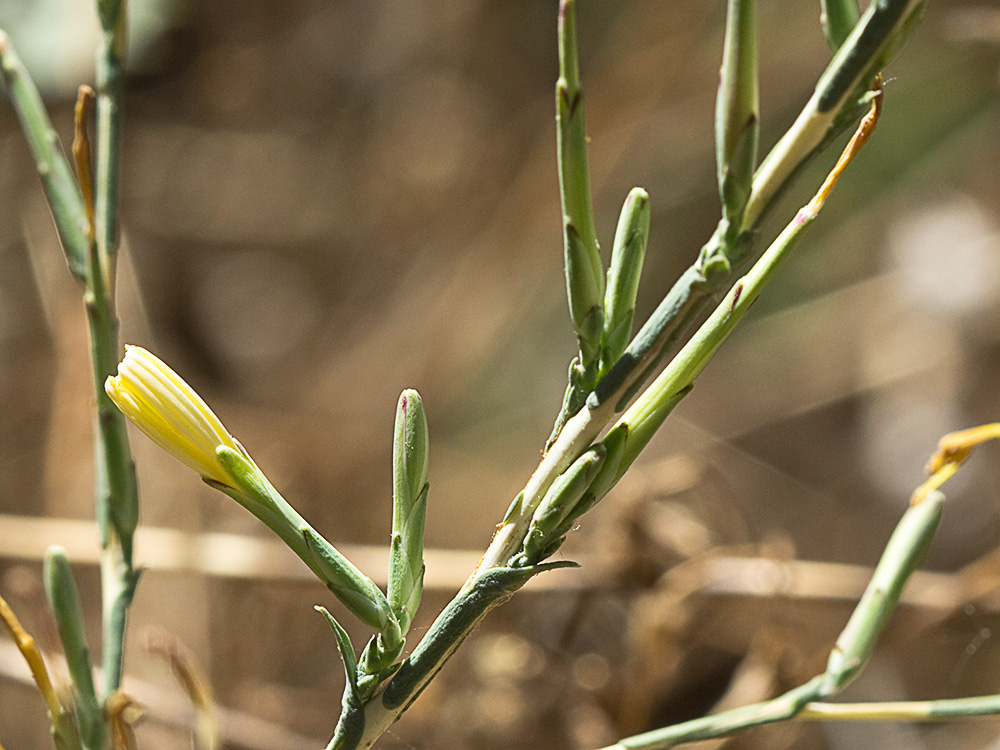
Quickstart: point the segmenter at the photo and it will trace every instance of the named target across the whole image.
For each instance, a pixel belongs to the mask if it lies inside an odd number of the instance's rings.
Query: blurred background
[[[554,151],[555,0],[495,3],[478,0],[216,0],[135,0],[125,125],[120,303],[122,339],[157,352],[197,388],[283,493],[316,527],[382,581],[390,520],[392,422],[399,390],[412,386],[422,393],[432,432],[427,588],[414,633],[419,635],[471,571],[508,504],[531,473],[558,408],[575,345],[566,311]],[[385,748],[596,748],[630,734],[775,694],[817,674],[940,435],[1000,417],[1000,2],[931,0],[924,22],[887,74],[885,112],[874,139],[845,175],[816,226],[629,475],[569,540],[559,556],[585,562],[582,571],[545,576],[492,614],[379,746]],[[331,632],[312,604],[338,604],[253,518],[135,433],[144,529],[137,558],[148,565],[132,609],[126,687],[146,708],[136,727],[140,748],[189,748],[192,713],[164,654],[186,654],[207,674],[216,693],[225,748],[322,748],[337,720],[343,677]],[[94,652],[98,652],[99,594],[92,495],[91,388],[81,292],[68,273],[12,108],[0,106],[0,590],[49,654],[59,651],[41,588],[40,561],[47,542],[67,546],[85,597]],[[637,320],[643,320],[713,231],[718,215],[711,126],[725,12],[722,0],[580,2],[579,19],[593,187],[601,245],[609,248],[622,200],[634,184],[649,190],[653,215]],[[1000,529],[1000,450],[987,446],[946,487],[950,499],[939,533],[870,667],[844,696],[853,700],[953,697],[1000,692],[1000,564],[992,558]],[[68,146],[76,85],[92,81],[96,25],[89,0],[5,0],[0,21],[44,89],[54,122]],[[816,2],[769,0],[760,6],[762,154],[791,123],[829,59]],[[953,725],[784,725],[753,731],[727,743],[737,748],[1000,748],[1000,721]],[[49,747],[43,707],[6,636],[0,639],[0,742],[10,750]],[[809,196],[833,162],[840,143],[806,170],[766,227],[771,238]]]

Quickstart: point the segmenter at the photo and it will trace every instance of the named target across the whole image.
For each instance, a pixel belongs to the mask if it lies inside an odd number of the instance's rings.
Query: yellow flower
[[[199,395],[178,375],[157,357],[141,347],[126,345],[126,355],[118,367],[118,375],[108,377],[104,386],[107,394],[125,416],[158,445],[206,478],[231,486],[233,480],[217,458],[216,449],[224,445],[243,454],[242,449]]]

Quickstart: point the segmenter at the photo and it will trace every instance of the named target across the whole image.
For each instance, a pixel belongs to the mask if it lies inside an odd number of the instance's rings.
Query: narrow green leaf
[[[649,197],[645,190],[635,187],[627,197],[621,212],[615,238],[605,297],[604,346],[602,354],[602,372],[609,370],[624,352],[631,337],[636,297],[646,249],[650,217]]]
[[[563,520],[559,533],[566,533],[579,519],[593,508],[614,486],[625,472],[622,464],[629,435],[628,424],[618,424],[604,436],[600,444],[605,449],[606,455],[604,462],[593,479],[582,498],[575,504],[570,512]]]
[[[334,632],[338,648],[341,655],[345,670],[346,680],[344,702],[360,705],[357,696],[358,681],[357,660],[356,654],[347,632],[326,608],[318,605],[313,608],[323,615]]]
[[[59,636],[67,662],[67,666],[74,689],[73,696],[82,741],[86,750],[103,750],[104,732],[104,720],[100,703],[96,694],[85,629],[83,611],[77,587],[64,548],[52,545],[46,552],[43,565],[43,577],[46,596],[55,620]]]
[[[345,669],[345,687],[341,702],[342,708],[335,735],[338,742],[334,747],[341,748],[353,748],[357,746],[363,732],[364,724],[363,701],[360,693],[358,681],[358,664],[354,648],[346,631],[326,609],[320,606],[314,608],[324,615],[334,632]]]
[[[578,338],[581,356],[580,371],[591,369],[601,350],[601,338],[604,324],[603,299],[604,292],[603,271],[599,258],[594,262],[595,255],[572,223],[566,222],[564,229],[566,279],[571,316]]]
[[[605,462],[606,450],[603,445],[599,444],[587,451],[553,482],[534,513],[523,546],[523,554],[516,559],[515,567],[536,564],[541,558],[541,553],[550,548],[566,518],[583,496]]]
[[[73,275],[81,281],[86,281],[88,247],[86,235],[86,217],[81,194],[71,167],[46,111],[40,94],[4,32],[0,29],[0,71],[38,171],[46,199],[50,208],[69,268]]]

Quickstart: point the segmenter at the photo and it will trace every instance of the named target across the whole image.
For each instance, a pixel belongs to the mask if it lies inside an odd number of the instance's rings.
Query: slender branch
[[[865,145],[874,131],[881,112],[882,93],[879,87],[874,93],[871,109],[842,153],[837,163],[811,201],[803,207],[763,254],[746,275],[739,279],[719,306],[654,381],[621,417],[613,429],[624,426],[630,432],[626,452],[618,471],[622,475],[680,399],[693,385],[694,381],[746,314],[777,270],[815,220],[843,171]]]
[[[124,100],[124,71],[126,44],[128,0],[97,0],[98,14],[102,29],[102,42],[98,53],[97,74],[97,179],[98,187],[96,209],[98,243],[103,254],[111,257],[117,252],[119,240],[119,197],[121,140]]]
[[[602,750],[660,750],[673,747],[680,744],[728,735],[740,730],[786,720],[793,718],[808,704],[821,696],[821,677],[817,677],[802,685],[771,700],[742,707],[719,714],[703,717],[670,727],[627,738]]]
[[[557,147],[568,290],[571,313],[578,333],[583,359],[580,364],[586,367],[596,354],[603,322],[601,309],[604,287],[604,272],[600,257],[593,212],[587,158],[583,92],[579,72],[576,26],[576,0],[561,0],[559,11],[559,63],[560,75],[556,85]]]
[[[927,0],[884,0],[870,4],[819,80],[812,96],[791,127],[778,142],[756,172],[753,187],[743,220],[744,231],[756,226],[793,175],[811,156],[824,146],[831,134],[845,126],[844,117],[852,119],[857,111],[854,104],[869,82],[891,59],[900,48],[922,15]]]
[[[910,504],[889,540],[864,593],[831,652],[825,672],[799,688],[771,700],[624,739],[607,750],[670,748],[683,743],[720,736],[761,724],[784,719],[812,720],[927,721],[1000,715],[1000,695],[912,702],[881,702],[858,704],[830,704],[818,700],[841,691],[865,666],[900,597],[903,587],[923,558],[940,518],[944,496],[935,488],[954,473],[977,446],[1000,435],[1000,425],[993,423],[943,436],[927,467],[933,478],[912,494]]]
[[[701,371],[773,275],[778,266],[816,217],[838,177],[868,139],[879,115],[880,95],[876,95],[871,111],[846,149],[825,183],[814,198],[781,233],[747,275],[733,287],[727,298],[654,383],[619,422],[632,425],[645,419],[688,386]],[[590,443],[618,410],[621,402],[606,397],[604,401],[591,398],[581,411],[566,424],[556,443],[545,456],[526,486],[517,508],[512,508],[485,555],[480,568],[505,564],[516,551],[523,538],[535,508],[550,485]]]
[[[116,259],[119,233],[118,223],[121,119],[123,106],[127,0],[96,0],[102,35],[97,67],[96,166],[93,241],[90,247],[85,303],[90,324],[91,358],[97,407],[96,447],[98,452],[95,488],[98,521],[102,537],[102,567],[104,696],[109,696],[119,688],[121,681],[127,609],[133,597],[137,576],[132,560],[132,539],[138,520],[138,491],[124,418],[104,392],[104,381],[115,372],[119,358],[118,325],[114,304]]]
[[[729,0],[728,4],[725,42],[716,107],[716,151],[718,183],[723,209],[723,219],[734,240],[740,229],[742,216],[750,191],[757,158],[759,127],[759,108],[756,15],[756,0]]]
[[[556,113],[557,159],[562,215],[565,275],[570,315],[577,337],[580,352],[569,367],[569,384],[547,445],[553,444],[566,421],[581,408],[588,392],[594,388],[600,377],[600,357],[604,335],[604,307],[605,280],[596,231],[589,178],[584,110],[584,95],[580,80],[576,26],[576,0],[561,0],[559,7],[558,32],[559,76],[556,85]]]
[[[87,258],[86,220],[82,198],[71,168],[47,113],[38,90],[4,32],[0,29],[0,71],[34,160],[50,210],[52,214],[70,271],[81,282],[85,281]]]
[[[810,702],[794,719],[809,721],[898,721],[925,722],[962,718],[990,718],[1000,714],[1000,694],[956,699],[947,699],[920,701],[853,703],[840,704],[819,702]]]
[[[582,430],[596,436],[614,414],[621,412],[667,358],[676,354],[689,330],[730,286],[734,268],[749,263],[760,254],[755,251],[759,226],[802,166],[850,126],[854,124],[871,102],[866,90],[874,76],[896,53],[920,16],[926,0],[885,0],[871,5],[819,79],[812,96],[794,123],[769,153],[755,173],[739,231],[734,232],[723,217],[715,233],[701,249],[694,264],[682,274],[634,338],[619,360],[583,401],[587,405],[576,414],[592,413],[587,419],[605,420],[594,429]],[[551,436],[548,450],[583,449],[573,438],[559,446],[558,431]],[[575,457],[553,463],[561,472]],[[526,491],[527,504],[523,509],[530,519],[533,507]],[[612,411],[599,408],[609,401],[614,402]]]

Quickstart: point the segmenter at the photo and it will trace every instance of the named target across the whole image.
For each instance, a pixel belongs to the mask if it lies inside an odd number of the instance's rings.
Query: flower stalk
[[[127,418],[159,446],[199,474],[205,482],[233,498],[277,534],[355,616],[378,631],[385,641],[384,650],[397,650],[402,645],[399,624],[384,595],[370,578],[361,572],[302,518],[271,484],[246,451],[191,386],[161,360],[141,347],[129,345],[116,375],[108,378],[105,386],[108,396]]]

